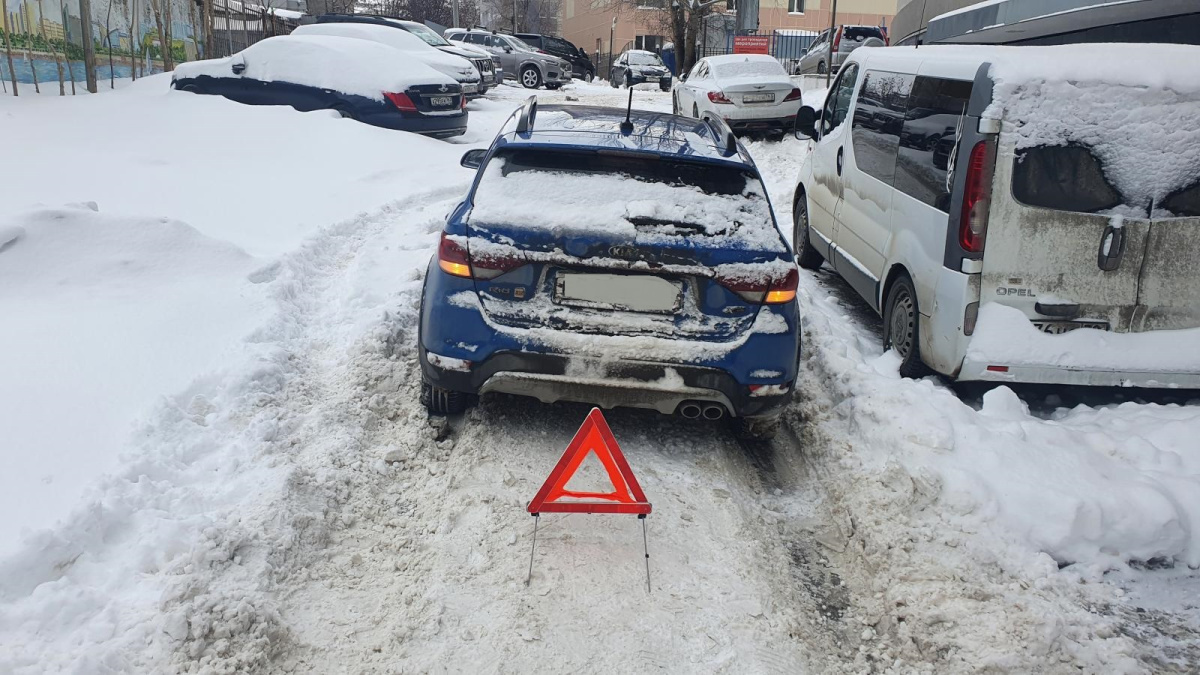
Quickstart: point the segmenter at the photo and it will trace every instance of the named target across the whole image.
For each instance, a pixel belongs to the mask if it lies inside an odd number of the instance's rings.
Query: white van
[[[797,136],[810,137],[794,197],[794,240],[800,265],[813,270],[826,261],[884,317],[884,342],[902,358],[901,374],[920,377],[931,370],[957,379],[1099,385],[1200,388],[1200,67],[1200,47],[1179,45],[1096,44],[1043,47],[926,46],[854,50],[833,82],[821,111],[803,107],[797,118]]]

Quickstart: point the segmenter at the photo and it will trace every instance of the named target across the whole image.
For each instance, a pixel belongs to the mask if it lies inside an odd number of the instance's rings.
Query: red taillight
[[[465,93],[460,96],[461,103],[460,108],[462,110],[466,110],[467,106],[467,97]]]
[[[707,96],[712,103],[721,104],[732,104],[733,102],[725,96],[723,92],[715,91],[717,92],[711,91],[706,94]]]
[[[781,304],[794,301],[798,285],[798,271],[793,265],[783,277],[773,279],[742,276],[718,277],[717,281],[724,287],[740,296],[745,301],[756,304]]]
[[[385,92],[384,95],[398,110],[408,112],[417,112],[417,108],[408,95],[404,93],[397,93]]]
[[[439,267],[446,273],[463,278],[491,279],[524,265],[526,260],[518,255],[490,254],[472,256],[465,247],[449,235],[442,233],[438,254]]]
[[[967,168],[960,221],[959,243],[966,252],[979,253],[983,251],[986,235],[988,212],[990,208],[990,173],[988,163],[988,141],[978,141],[971,151]]]
[[[801,90],[798,88],[793,88],[789,94],[782,100],[785,102],[799,100],[801,100],[802,94]]]
[[[439,246],[438,255],[439,267],[448,274],[459,277],[470,278],[471,274],[470,258],[467,249],[443,232]]]
[[[1008,366],[989,365],[986,370],[991,372],[1006,373],[1010,370]]]
[[[832,45],[832,51],[837,52],[840,45],[840,41],[844,28],[839,26],[835,34],[834,39]]]

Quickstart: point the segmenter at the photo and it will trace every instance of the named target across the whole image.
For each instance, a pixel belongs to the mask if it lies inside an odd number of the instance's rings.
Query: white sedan
[[[792,129],[796,115],[801,105],[801,90],[794,85],[779,61],[769,55],[749,54],[736,54],[703,58],[677,83],[672,92],[674,113],[697,118],[713,117],[722,119],[738,134],[761,132],[786,132]]]

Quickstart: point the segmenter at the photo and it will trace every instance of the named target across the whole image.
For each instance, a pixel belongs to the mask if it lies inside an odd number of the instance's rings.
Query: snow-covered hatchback
[[[788,243],[776,226],[769,199],[754,163],[723,123],[634,110],[625,125],[625,110],[578,106],[538,106],[532,98],[506,122],[489,149],[468,151],[462,165],[478,169],[471,191],[448,218],[437,253],[430,262],[422,300],[419,346],[425,404],[436,415],[461,411],[474,393],[501,392],[534,397],[546,403],[562,400],[651,409],[692,418],[736,417],[748,435],[771,436],[794,385],[800,344],[795,295],[799,275]]]

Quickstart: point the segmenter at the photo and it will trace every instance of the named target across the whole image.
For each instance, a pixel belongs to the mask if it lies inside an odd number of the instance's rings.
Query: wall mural
[[[39,85],[44,91],[73,93],[86,90],[86,70],[84,60],[85,33],[81,17],[80,0],[0,0],[0,79],[6,93],[11,87],[10,61],[18,84]],[[196,5],[190,0],[90,0],[90,22],[98,85],[104,87],[115,78],[139,77],[163,71],[163,50],[158,18],[169,37],[171,58],[176,63],[201,57],[196,26],[198,21]]]

